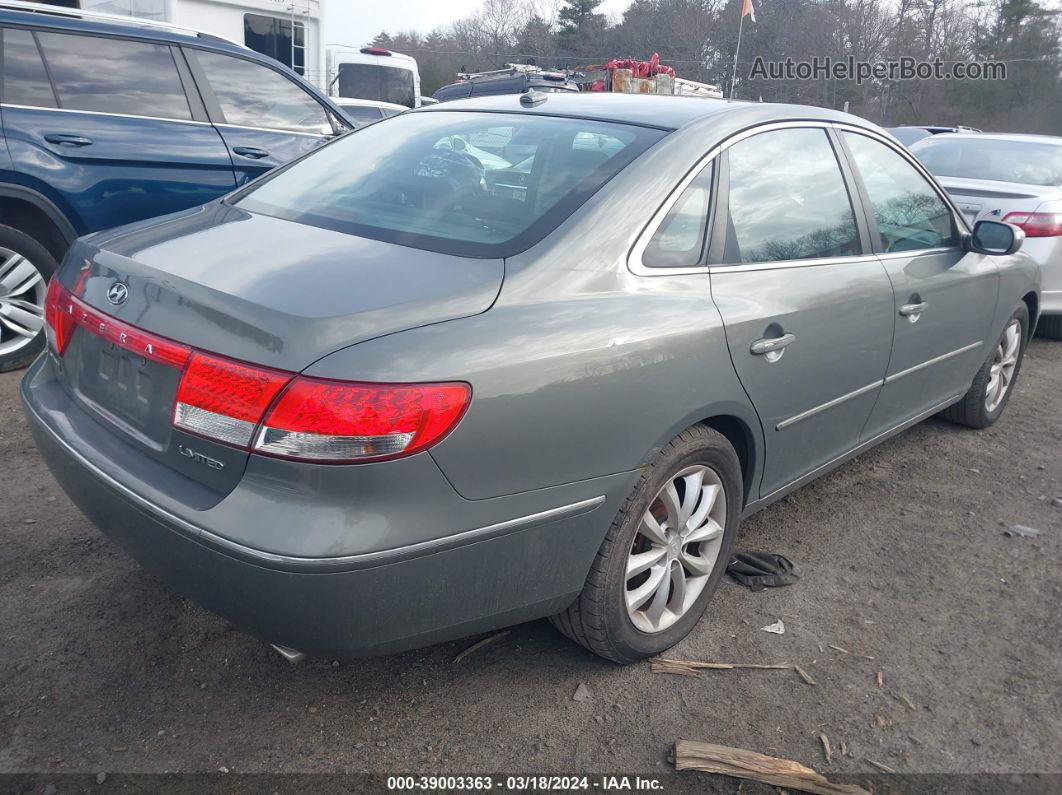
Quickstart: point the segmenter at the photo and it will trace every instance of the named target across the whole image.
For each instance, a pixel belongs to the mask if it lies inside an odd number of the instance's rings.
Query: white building
[[[229,39],[272,57],[290,67],[323,90],[327,83],[324,45],[322,40],[323,22],[323,0],[77,0],[57,4],[78,6],[84,10],[141,17],[182,25]]]

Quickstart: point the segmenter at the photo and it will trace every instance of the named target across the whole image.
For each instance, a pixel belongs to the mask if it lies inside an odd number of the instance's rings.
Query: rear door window
[[[713,165],[708,165],[689,184],[669,211],[653,235],[641,256],[642,264],[648,267],[692,267],[698,264],[703,252],[711,195]]]
[[[259,184],[237,202],[250,210],[372,238],[446,253],[487,257],[508,256],[534,244],[581,205],[611,177],[664,135],[664,131],[614,123],[533,115],[433,111],[399,115],[384,125],[371,125],[354,135],[337,141]]]
[[[864,135],[845,132],[843,136],[866,188],[878,230],[881,248],[886,253],[956,246],[958,236],[952,211],[936,191],[911,163],[889,147]]]
[[[837,158],[825,130],[817,128],[793,128],[764,132],[738,142],[729,148],[729,217],[724,259],[725,263],[755,263],[848,256],[860,253],[859,237],[852,206]]]
[[[67,109],[185,120],[192,118],[190,109],[171,49],[167,45],[104,37],[66,34],[38,31],[37,36],[57,93],[60,107]]]
[[[16,29],[5,29],[3,33],[3,102],[11,104],[50,108],[57,107],[57,102],[34,37],[31,31]]]
[[[331,134],[333,130],[323,106],[310,94],[292,80],[266,66],[241,58],[213,52],[196,50],[189,51],[201,66],[224,115],[225,123],[241,126],[325,135]]]

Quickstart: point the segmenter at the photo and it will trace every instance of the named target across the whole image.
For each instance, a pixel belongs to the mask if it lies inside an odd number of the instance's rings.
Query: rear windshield
[[[970,137],[959,138],[943,135],[919,141],[911,149],[933,175],[1009,182],[1039,186],[1062,185],[1062,145],[1055,144]]]
[[[247,210],[389,242],[462,256],[508,257],[543,238],[629,162],[664,135],[664,131],[621,124],[533,115],[431,111],[408,113],[352,133],[272,176],[235,200],[237,205]]]
[[[384,117],[381,111],[378,107],[337,103],[347,117],[359,124],[365,124],[380,120]]]
[[[338,94],[342,97],[365,99],[401,104],[411,108],[415,106],[414,73],[409,68],[356,63],[342,63],[338,69]]]

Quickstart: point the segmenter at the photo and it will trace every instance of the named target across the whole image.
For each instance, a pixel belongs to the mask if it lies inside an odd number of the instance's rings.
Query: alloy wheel
[[[625,598],[628,615],[636,628],[645,633],[658,633],[668,628],[685,615],[703,591],[717,563],[727,519],[727,503],[721,477],[709,466],[695,465],[684,469],[668,480],[651,502],[641,518],[627,561],[625,585]]]
[[[1013,319],[1006,328],[995,352],[989,373],[989,378],[986,388],[985,409],[990,414],[997,410],[1002,403],[1011,386],[1017,366],[1021,343],[1022,328],[1019,319]]]
[[[28,260],[20,254],[10,249],[0,247],[0,356],[11,354],[29,345],[43,328],[46,282],[40,271]]]

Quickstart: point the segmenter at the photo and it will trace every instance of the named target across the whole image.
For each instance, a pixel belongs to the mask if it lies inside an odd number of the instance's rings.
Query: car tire
[[[616,515],[589,572],[583,591],[568,609],[550,619],[558,630],[590,651],[615,663],[628,664],[660,653],[682,640],[698,622],[726,569],[734,542],[742,506],[742,473],[740,461],[729,441],[718,432],[701,424],[688,429],[665,446],[641,472],[637,482]],[[658,554],[662,559],[647,570],[628,577],[628,573]],[[661,529],[667,537],[650,538],[648,516],[656,520],[653,535]],[[648,589],[652,594],[641,609],[631,606]],[[678,532],[669,531],[671,524],[686,528]],[[672,509],[678,510],[679,522],[672,521]],[[680,517],[690,516],[684,525]]]
[[[1054,340],[1062,340],[1062,315],[1051,315],[1047,316],[1041,316],[1037,325],[1036,334],[1041,337]]]
[[[1009,319],[1003,332],[974,378],[970,388],[961,400],[940,413],[943,418],[966,427],[982,429],[992,425],[1002,414],[1010,398],[1018,378],[1028,338],[1029,316],[1027,307],[1023,303]],[[1014,357],[1000,394],[994,378],[996,372],[1003,378],[1006,372],[1004,363],[1009,355],[1008,338],[1014,344],[1011,334],[1015,327],[1017,331],[1016,348],[1013,352]]]
[[[57,268],[57,262],[45,247],[31,236],[11,227],[0,224],[0,373],[22,368],[32,362],[44,347],[44,300],[47,283]],[[33,323],[40,322],[32,336],[26,336],[25,331],[34,329],[26,323],[27,313],[37,316]]]

